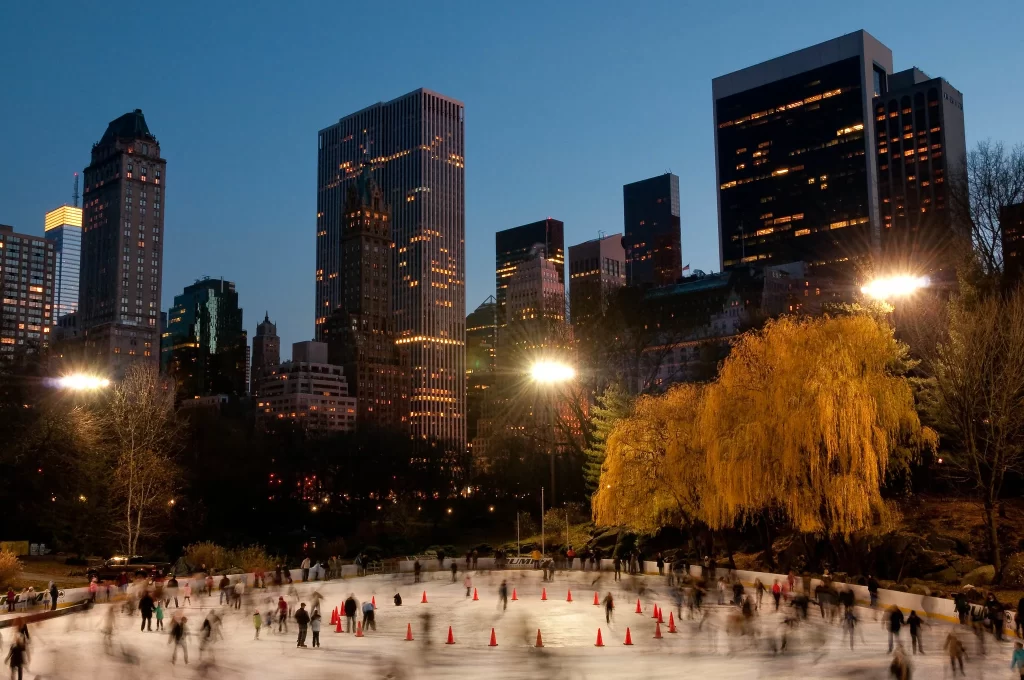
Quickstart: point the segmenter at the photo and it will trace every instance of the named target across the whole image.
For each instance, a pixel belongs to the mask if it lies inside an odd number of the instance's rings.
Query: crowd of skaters
[[[194,588],[192,579],[180,584],[173,574],[164,578],[130,579],[123,574],[115,586],[125,599],[120,611],[132,616],[139,611],[142,632],[165,632],[173,645],[171,662],[175,664],[179,651],[187,665],[188,618],[182,609],[192,607],[193,596],[211,598],[217,591],[219,608],[251,609],[255,640],[259,640],[261,630],[287,634],[290,620],[297,628],[296,647],[305,648],[311,631],[311,645],[318,648],[323,615],[321,609],[322,596],[316,590],[310,594],[311,607],[301,600],[289,570],[279,564],[271,575],[259,570],[251,575],[216,575],[206,572]],[[686,559],[667,561],[657,552],[652,559],[676,603],[677,616],[704,621],[709,591],[718,606],[735,606],[738,631],[765,606],[786,612],[782,626],[787,629],[807,620],[812,604],[817,608],[823,621],[842,626],[842,639],[853,649],[859,622],[852,588],[832,581],[827,571],[811,595],[811,579],[791,573],[785,579],[774,579],[770,586],[757,579],[750,593],[731,570],[716,579],[692,575]],[[965,644],[961,637],[974,637],[976,657],[986,655],[986,636],[1003,641],[1006,609],[990,591],[982,604],[971,604],[964,592],[954,594],[954,607],[961,626],[947,630],[942,649],[948,655],[953,673],[964,674]],[[867,583],[871,607],[888,633],[891,676],[909,679],[911,666],[901,636],[907,629],[912,655],[925,654],[924,631],[930,624],[913,609],[908,616],[894,605],[881,612],[878,606],[879,582],[869,575]],[[547,558],[535,550],[530,556],[535,569],[544,569],[544,580],[552,579],[557,569],[600,570],[601,551],[588,550],[579,555],[570,546]],[[361,603],[350,593],[338,610],[338,619],[345,618],[344,632],[351,634],[376,631],[376,605],[369,601]],[[16,678],[29,661],[29,625],[19,622],[5,660]],[[614,580],[619,581],[623,571],[634,578],[647,572],[643,553],[635,551],[613,557]],[[220,637],[222,615],[211,604],[198,633],[200,652]],[[450,559],[453,584],[461,562],[467,599],[474,590],[470,571],[478,569],[478,552],[469,550],[463,559]],[[1024,678],[1024,647],[1017,641],[1010,666]],[[323,569],[324,581],[341,576],[341,561],[332,557]],[[1024,634],[1024,597],[1019,599],[1014,618],[1016,635]],[[612,621],[615,600],[609,591],[602,601],[607,623]],[[89,590],[93,603],[101,591],[110,599],[110,584],[99,585],[94,580]],[[502,579],[498,594],[503,610],[508,604],[508,582]],[[719,573],[712,558],[704,558],[702,575]],[[102,629],[109,640],[113,633],[114,606],[107,608],[111,623]],[[301,563],[301,581],[307,581],[312,570],[308,558]],[[57,588],[50,582],[51,608],[56,608]],[[417,559],[414,569],[414,581],[420,581],[422,566]],[[357,556],[358,573],[365,573],[365,557]],[[394,606],[402,606],[401,594],[394,593]],[[438,554],[438,567],[444,569],[445,554]],[[781,649],[785,650],[786,633],[782,633]],[[495,568],[507,567],[496,557]]]

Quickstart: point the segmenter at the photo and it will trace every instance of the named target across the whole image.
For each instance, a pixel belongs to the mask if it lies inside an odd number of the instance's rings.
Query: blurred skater
[[[610,624],[612,614],[614,607],[613,597],[611,592],[609,591],[606,595],[603,600],[606,617],[606,624]]]
[[[316,611],[313,615],[310,622],[310,629],[312,633],[312,646],[315,648],[320,647],[320,641],[319,637],[321,628],[321,615],[319,611]]]
[[[172,620],[172,624],[169,641],[173,646],[171,664],[176,663],[177,650],[180,648],[183,655],[184,663],[188,665],[188,655],[186,643],[186,630],[185,628],[187,619],[183,616],[179,618],[176,615]]]
[[[964,646],[956,634],[955,629],[951,629],[944,644],[944,648],[949,655],[951,668],[955,677],[957,664],[958,662],[961,675],[965,676],[963,660],[964,656]]]

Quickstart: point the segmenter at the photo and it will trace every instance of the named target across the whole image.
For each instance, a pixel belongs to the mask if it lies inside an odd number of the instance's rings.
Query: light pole
[[[889,301],[895,298],[905,298],[911,296],[918,291],[929,286],[930,282],[928,278],[923,276],[899,275],[890,277],[873,279],[861,287],[861,292],[871,298],[882,301]]]
[[[563,385],[575,379],[576,371],[574,367],[566,363],[560,361],[540,359],[534,362],[530,368],[530,378],[534,383],[543,388],[554,388],[559,385]],[[556,442],[553,441],[550,457],[550,472],[552,491],[552,504],[555,504],[556,489],[555,482],[555,448]],[[543,521],[543,501],[542,503],[542,523]],[[554,412],[554,404],[551,411]]]

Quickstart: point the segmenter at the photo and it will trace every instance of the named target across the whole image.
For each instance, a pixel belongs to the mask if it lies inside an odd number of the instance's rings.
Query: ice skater
[[[904,616],[901,610],[894,604],[890,609],[886,618],[888,626],[889,653],[892,653],[894,648],[894,639],[898,644],[900,631],[905,622]],[[899,646],[902,650],[902,645]]]
[[[612,593],[609,591],[604,598],[603,602],[605,611],[606,619],[606,624],[610,625],[612,615],[614,607],[614,603]]]
[[[171,663],[175,665],[178,648],[182,649],[183,658],[186,665],[188,664],[188,655],[186,641],[186,624],[187,618],[183,616],[179,618],[177,614],[172,620],[169,642],[173,647]]]
[[[465,598],[469,598],[471,593],[472,587],[472,581],[471,577],[467,573],[463,584],[466,589]]]
[[[299,609],[295,612],[294,617],[298,627],[297,647],[302,648],[308,647],[305,643],[306,639],[308,626],[310,622],[310,617],[305,608],[305,603],[300,603]]]
[[[321,622],[322,618],[320,612],[316,611],[313,615],[310,622],[310,629],[312,633],[312,646],[316,648],[320,647],[320,638],[319,638],[321,627]]]
[[[358,608],[357,602],[354,597],[354,594],[350,594],[343,604],[344,613],[346,618],[346,633],[354,633],[356,626],[356,619]]]
[[[155,605],[154,599],[147,590],[139,602],[138,608],[141,614],[142,620],[140,631],[148,630],[152,632],[152,618]]]
[[[260,630],[262,626],[262,618],[260,613],[257,609],[253,615],[253,623],[255,631],[254,640],[259,640],[259,636]]]
[[[909,628],[912,645],[912,654],[924,654],[923,647],[921,640],[921,629],[924,623],[915,610],[912,610],[907,620],[907,624]]]
[[[507,581],[503,579],[499,587],[499,601],[502,606],[502,611],[507,610],[508,598],[508,592]]]
[[[958,662],[961,676],[965,676],[963,660],[964,656],[964,646],[956,634],[955,629],[951,629],[944,644],[944,649],[949,655],[952,672],[955,677]]]
[[[364,633],[369,631],[371,629],[375,631],[376,629],[375,616],[375,608],[372,601],[364,601],[362,607],[362,612],[363,616],[362,625]]]
[[[29,655],[26,642],[20,634],[15,634],[7,654],[6,661],[10,667],[12,680],[23,680],[23,671],[28,663]]]

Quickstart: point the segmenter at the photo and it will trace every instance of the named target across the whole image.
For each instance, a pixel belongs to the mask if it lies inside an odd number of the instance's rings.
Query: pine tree
[[[584,476],[587,490],[592,493],[597,490],[606,453],[607,438],[619,421],[628,416],[632,406],[629,394],[619,382],[610,384],[603,393],[596,398],[592,413],[591,423],[593,444],[585,450]]]

